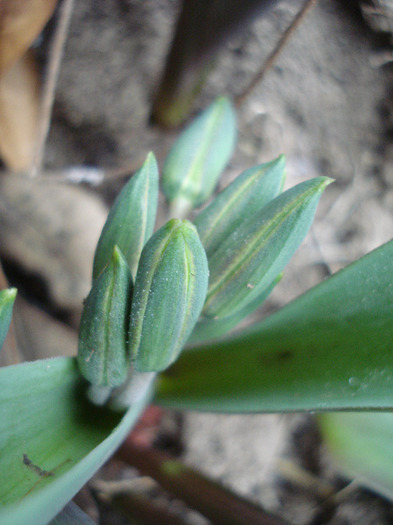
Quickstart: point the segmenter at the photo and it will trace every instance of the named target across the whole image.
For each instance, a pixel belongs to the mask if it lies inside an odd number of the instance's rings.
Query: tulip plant
[[[282,157],[244,171],[189,221],[188,213],[209,201],[235,144],[235,113],[229,99],[219,98],[182,133],[167,157],[161,178],[162,189],[170,207],[171,219],[154,233],[160,179],[154,155],[149,154],[144,164],[125,186],[112,207],[98,243],[94,259],[92,286],[84,305],[80,328],[78,357],[41,360],[0,369],[0,521],[3,525],[48,524],[120,445],[148,403],[153,402],[172,408],[234,413],[311,411],[330,412],[318,417],[324,437],[348,475],[362,476],[368,484],[390,495],[393,488],[390,439],[393,430],[391,414],[352,413],[347,411],[392,411],[393,357],[393,287],[392,276],[393,242],[386,244],[321,283],[274,314],[247,329],[235,331],[236,326],[262,304],[281,277],[283,271],[310,228],[319,199],[331,179],[321,176],[301,183],[283,192],[286,160]],[[16,290],[0,291],[0,344],[5,338]]]

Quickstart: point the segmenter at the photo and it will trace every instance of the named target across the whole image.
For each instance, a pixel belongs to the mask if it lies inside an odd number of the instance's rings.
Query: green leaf
[[[378,410],[393,409],[393,354],[392,350],[393,330],[393,285],[392,276],[393,240],[326,280],[257,325],[247,332],[224,342],[208,344],[183,352],[178,361],[161,376],[157,388],[157,402],[176,408],[230,412],[268,412],[315,411],[363,409]]]
[[[114,247],[112,259],[95,281],[84,305],[80,326],[78,352],[78,362],[81,373],[88,381],[95,385],[115,387],[120,385],[126,380],[130,364],[130,358],[126,342],[126,338],[130,313],[132,289],[132,276],[126,261],[117,246]]]
[[[98,469],[113,453],[131,429],[148,400],[147,395],[125,413],[116,413],[88,403],[85,393],[87,385],[79,373],[76,360],[69,358],[55,358],[0,369],[0,524],[5,525],[42,525],[54,518]]]
[[[1,349],[8,331],[12,316],[13,307],[17,291],[15,288],[11,288],[0,291],[0,349]]]
[[[115,244],[119,247],[129,264],[133,277],[135,278],[139,258],[144,245],[153,233],[158,199],[158,167],[153,153],[149,153],[144,164],[122,189],[110,211],[98,242],[95,254],[93,268],[93,280],[97,278],[111,259]]]
[[[196,227],[202,243],[209,258],[234,230],[238,228],[242,222],[254,215],[281,192],[285,178],[285,157],[282,155],[273,161],[256,166],[245,171],[241,174],[227,187],[214,198],[211,203],[198,214],[194,221]]]
[[[202,309],[206,294],[208,278],[207,258],[194,225],[186,220],[173,219],[153,235],[143,251],[138,270],[131,310],[130,339],[131,355],[136,369],[141,372],[159,371],[169,366],[177,357],[195,325]]]
[[[168,155],[164,166],[162,178],[162,185],[165,196],[169,202],[184,203],[185,207],[195,208],[204,203],[212,194],[225,167],[229,160],[234,148],[236,136],[236,117],[231,101],[224,97],[220,97],[194,120],[181,134],[172,147]]]
[[[208,260],[210,273],[208,291],[203,312],[204,317],[223,318],[245,308],[266,290],[283,270],[306,235],[312,223],[317,204],[324,189],[332,180],[325,177],[319,177],[299,184],[283,193],[239,225],[223,242]]]
[[[337,468],[345,475],[393,500],[393,413],[329,413],[318,416],[318,422],[323,438],[336,461]]]

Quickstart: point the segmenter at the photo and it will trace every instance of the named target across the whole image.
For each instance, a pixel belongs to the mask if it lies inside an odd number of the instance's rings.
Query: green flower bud
[[[319,199],[324,189],[332,180],[325,177],[319,177],[300,184],[283,193],[268,204],[258,213],[253,215],[232,232],[209,259],[210,276],[209,287],[203,312],[204,317],[223,318],[243,309],[264,291],[283,270],[307,233],[311,225]]]
[[[243,320],[251,314],[265,301],[282,277],[281,273],[271,284],[242,309],[236,311],[229,316],[217,319],[209,317],[201,316],[198,321],[188,341],[189,344],[199,343],[211,339],[220,337],[228,333],[234,328]]]
[[[1,349],[8,331],[11,322],[13,307],[17,291],[15,288],[11,288],[0,291],[0,349]]]
[[[81,320],[79,336],[78,362],[81,373],[93,385],[116,387],[122,384],[127,378],[130,362],[126,344],[126,340],[132,291],[132,278],[127,262],[117,246],[115,246],[111,261],[93,283],[92,288],[85,302]]]
[[[156,161],[153,153],[149,153],[145,162],[141,168],[122,189],[110,211],[97,245],[93,266],[93,280],[97,278],[108,263],[112,255],[114,246],[117,245],[127,260],[133,276],[135,277],[139,258],[144,245],[153,233],[158,199],[158,170]]]
[[[194,222],[202,243],[209,258],[223,242],[239,225],[257,212],[281,192],[285,179],[285,157],[282,155],[271,162],[259,165],[249,169],[240,174],[234,181],[214,198],[211,203],[198,214]]]
[[[162,178],[163,191],[168,201],[173,203],[173,207],[195,208],[204,203],[212,194],[225,167],[229,160],[234,148],[236,137],[236,117],[232,104],[228,98],[220,97],[195,119],[181,134],[173,146],[169,153],[164,166]]]
[[[136,370],[140,372],[160,371],[168,367],[177,357],[188,338],[198,318],[203,306],[207,290],[208,276],[207,258],[195,227],[188,220],[173,219],[155,233],[145,246],[141,256],[136,279],[131,311],[130,332],[130,353]]]

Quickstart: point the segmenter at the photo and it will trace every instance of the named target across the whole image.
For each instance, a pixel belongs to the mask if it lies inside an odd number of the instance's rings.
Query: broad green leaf
[[[254,301],[250,303],[244,308],[227,317],[221,319],[207,318],[203,316],[200,317],[188,341],[188,344],[193,344],[223,336],[233,329],[243,320],[256,310],[266,299],[276,285],[282,278],[282,274],[280,274],[267,289],[262,292],[261,295],[257,296]]]
[[[131,299],[133,283],[130,270],[125,259],[117,246],[115,246],[111,261],[93,283],[91,290],[85,301],[80,324],[78,352],[78,362],[81,373],[88,381],[95,385],[114,387],[120,386],[127,378],[130,365],[130,358],[126,341],[131,305]]]
[[[75,504],[71,501],[61,512],[59,515],[50,522],[50,525],[95,525],[95,522]]]
[[[228,162],[233,151],[236,137],[236,118],[233,106],[229,99],[220,97],[194,120],[181,134],[172,147],[165,162],[162,177],[162,185],[165,196],[169,202],[178,202],[188,203],[190,208],[198,207],[206,201],[212,194],[224,169]]]
[[[318,177],[299,184],[283,193],[239,225],[222,243],[208,260],[210,273],[208,291],[203,311],[204,316],[214,318],[224,318],[245,308],[265,291],[283,270],[308,232],[313,220],[317,204],[324,189],[332,180],[325,177]]]
[[[133,277],[135,278],[139,258],[144,245],[153,232],[156,214],[158,198],[158,167],[153,153],[149,153],[145,162],[141,168],[122,189],[110,211],[98,242],[95,254],[93,268],[93,279],[96,279],[111,259],[115,244],[119,247],[129,264]]]
[[[318,416],[318,422],[323,438],[336,461],[337,468],[345,475],[356,480],[362,484],[393,500],[393,413],[351,413],[341,412],[322,414]]]
[[[117,448],[129,431],[147,402],[146,396],[140,403],[134,405],[125,413],[115,413],[101,407],[94,406],[87,401],[85,393],[87,385],[80,375],[75,358],[56,358],[7,367],[0,369],[0,521],[2,525],[43,525],[52,520]]]
[[[282,155],[273,161],[256,166],[243,172],[227,187],[212,200],[197,216],[194,221],[202,243],[209,258],[234,230],[243,222],[260,210],[281,192],[285,178],[285,157]]]
[[[1,349],[8,331],[12,316],[13,306],[17,292],[15,288],[11,288],[0,291],[0,349]]]
[[[275,412],[344,410],[361,409],[380,410],[393,409],[393,354],[392,350],[393,330],[393,283],[392,276],[393,240],[334,275],[245,333],[226,341],[202,346],[183,352],[178,361],[162,375],[157,386],[157,402],[176,408],[230,412]]]
[[[131,355],[136,369],[141,372],[160,371],[169,366],[177,357],[183,347],[196,323],[202,309],[206,295],[208,278],[207,258],[194,225],[186,220],[172,219],[152,236],[143,250],[136,279],[131,311],[129,342]]]

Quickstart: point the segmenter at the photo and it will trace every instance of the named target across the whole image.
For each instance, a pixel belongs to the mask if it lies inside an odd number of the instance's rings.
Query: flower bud
[[[169,153],[164,166],[162,178],[163,191],[168,201],[175,205],[181,202],[184,207],[195,208],[204,203],[212,194],[224,169],[228,162],[233,151],[236,137],[236,117],[232,104],[228,98],[220,97],[208,108],[197,117],[181,134],[173,146]]]
[[[114,246],[117,245],[126,259],[131,269],[132,274],[135,278],[138,261],[144,245],[153,233],[158,199],[158,169],[154,155],[150,152],[145,162],[139,170],[122,189],[110,211],[98,242],[95,254],[93,268],[93,279],[97,278],[112,257]]]
[[[281,192],[285,179],[285,157],[282,155],[271,162],[259,165],[246,170],[242,173],[228,186],[213,199],[211,203],[198,214],[194,221],[196,227],[202,243],[209,258],[230,234],[244,221],[256,213]]]
[[[189,344],[199,343],[211,339],[217,338],[225,335],[233,329],[242,321],[251,314],[265,301],[282,277],[281,273],[271,284],[243,308],[223,318],[216,318],[206,317],[202,315],[199,319],[188,341]]]
[[[310,228],[319,199],[324,189],[332,180],[325,177],[319,177],[300,184],[283,193],[245,221],[227,237],[209,259],[210,276],[209,287],[203,312],[204,316],[214,318],[224,318],[244,308],[263,292],[284,269]]]
[[[132,291],[132,278],[127,262],[117,246],[115,246],[111,261],[93,283],[92,288],[85,302],[81,320],[79,336],[78,362],[81,373],[93,385],[116,387],[122,384],[127,377],[130,361],[127,351],[126,342],[127,327],[130,313],[130,307]]]
[[[130,353],[136,370],[140,372],[160,371],[168,367],[177,357],[188,338],[198,318],[203,306],[207,290],[208,274],[207,258],[195,227],[188,220],[173,219],[155,233],[146,245],[142,253],[136,278],[131,312],[130,331]]]

